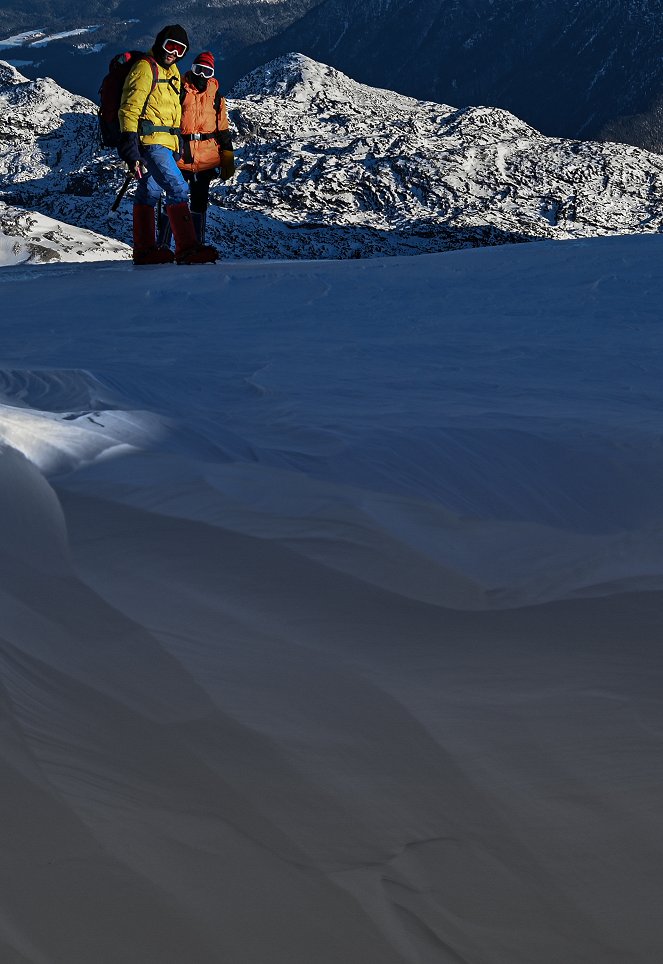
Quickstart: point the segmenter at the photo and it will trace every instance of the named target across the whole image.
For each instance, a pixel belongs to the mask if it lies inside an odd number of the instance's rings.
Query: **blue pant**
[[[167,205],[188,202],[189,198],[189,190],[188,186],[175,162],[173,151],[162,145],[141,145],[141,160],[147,171],[139,181],[135,192],[134,203],[155,207],[162,193],[165,190]]]

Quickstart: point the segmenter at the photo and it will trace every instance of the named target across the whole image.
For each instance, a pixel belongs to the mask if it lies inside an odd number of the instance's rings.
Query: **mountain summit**
[[[509,112],[489,107],[454,108],[359,84],[337,70],[295,52],[260,67],[241,80],[229,95],[230,118],[236,132],[238,173],[229,185],[217,185],[212,197],[208,231],[224,257],[345,257],[432,252],[461,247],[549,238],[563,239],[632,232],[657,232],[663,222],[663,160],[657,155],[620,144],[576,141],[545,137]],[[125,172],[116,155],[97,146],[95,105],[60,88],[51,80],[30,81],[6,65],[0,77],[0,134],[5,148],[0,161],[0,200],[126,241],[130,238],[130,205],[126,201],[118,217],[109,217],[109,207]]]

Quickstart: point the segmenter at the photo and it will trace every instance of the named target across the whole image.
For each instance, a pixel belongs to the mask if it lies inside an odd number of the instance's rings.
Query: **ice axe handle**
[[[129,171],[126,176],[124,181],[111,207],[111,211],[113,212],[117,210],[135,175],[135,172]]]

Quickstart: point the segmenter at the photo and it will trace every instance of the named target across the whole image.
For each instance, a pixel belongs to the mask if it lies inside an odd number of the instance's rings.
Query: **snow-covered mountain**
[[[91,165],[90,151],[94,133],[90,102],[64,90],[50,79],[28,81],[9,65],[0,62],[0,137],[3,147],[0,163],[0,243],[5,259],[41,261],[125,258],[128,252],[126,244],[108,237],[102,226],[98,232],[90,231],[91,223],[77,202],[84,191],[91,197],[104,182],[103,159],[95,181],[81,182],[81,167],[87,169]]]
[[[458,109],[360,85],[337,71],[296,53],[253,71],[234,88],[229,106],[238,146],[238,173],[230,185],[216,187],[209,221],[211,236],[225,257],[343,257],[439,251],[458,247],[546,238],[573,238],[627,232],[657,232],[663,222],[663,158],[628,146],[546,138],[506,111],[483,107]],[[124,241],[130,241],[130,204],[125,201],[118,216],[109,216],[109,207],[125,173],[115,154],[97,147],[95,105],[65,91],[51,80],[28,81],[7,64],[0,74],[0,134],[5,148],[0,159],[0,200]]]
[[[412,99],[358,84],[337,71],[299,55],[290,55],[251,73],[233,89],[232,119],[244,137],[243,166],[237,185],[229,190],[224,203],[231,209],[254,208],[295,224],[333,224],[336,230],[361,225],[384,234],[371,240],[375,250],[387,251],[392,244],[411,250],[439,250],[463,245],[550,237],[567,238],[631,231],[659,231],[663,215],[663,162],[660,157],[625,145],[546,138],[507,111],[484,107],[456,108]]]
[[[549,135],[595,137],[618,118],[650,111],[661,88],[663,65],[660,55],[663,0],[505,0],[364,0],[210,0],[202,5],[189,0],[144,3],[131,9],[119,0],[90,0],[82,21],[80,7],[71,0],[36,0],[31,5],[31,22],[26,24],[25,5],[9,0],[0,14],[0,51],[7,40],[15,40],[10,50],[32,78],[40,69],[70,89],[94,97],[111,51],[149,44],[160,26],[175,19],[187,25],[193,47],[215,49],[225,81],[228,85],[256,66],[295,49],[335,67],[363,82],[425,99],[460,104],[486,104],[507,109]],[[638,125],[621,127],[637,146],[647,146]],[[24,44],[15,42],[27,33]]]
[[[95,232],[48,217],[33,211],[29,211],[0,202],[0,264],[28,262],[36,263],[126,259],[130,254],[130,248],[124,243],[110,239]]]

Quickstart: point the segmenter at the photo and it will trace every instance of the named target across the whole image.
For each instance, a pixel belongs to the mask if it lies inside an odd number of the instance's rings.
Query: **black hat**
[[[179,24],[165,26],[157,35],[154,46],[154,51],[161,50],[163,43],[166,39],[171,39],[182,43],[189,47],[189,39],[185,29]]]

